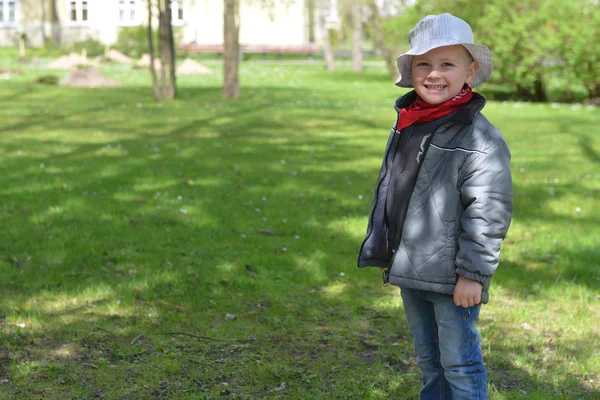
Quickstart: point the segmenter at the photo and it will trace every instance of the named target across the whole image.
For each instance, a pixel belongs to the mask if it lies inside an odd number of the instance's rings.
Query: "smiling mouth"
[[[446,86],[444,85],[425,85],[425,86],[428,90],[439,91],[443,90]]]

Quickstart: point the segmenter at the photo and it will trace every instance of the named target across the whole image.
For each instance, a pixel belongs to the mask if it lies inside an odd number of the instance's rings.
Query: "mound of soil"
[[[87,58],[75,53],[71,53],[68,55],[59,57],[49,64],[48,64],[47,68],[58,69],[71,69],[80,65],[89,65],[89,62]]]
[[[124,54],[116,50],[112,49],[105,54],[105,58],[111,61],[119,63],[127,64],[131,64],[133,61],[131,58]]]
[[[87,67],[83,68],[79,68],[73,69],[70,73],[64,80],[59,83],[63,86],[80,87],[88,87],[92,88],[105,87],[114,87],[121,86],[120,83],[107,77],[100,71],[91,67]]]
[[[196,61],[188,58],[186,58],[176,69],[177,74],[208,74],[212,73],[212,70],[208,68]]]
[[[13,75],[20,75],[24,74],[23,70],[19,68],[0,68],[0,79],[6,80],[10,79]]]
[[[144,54],[140,59],[135,65],[134,68],[148,68],[150,65],[150,58],[149,54]],[[155,68],[157,70],[161,68],[161,63],[159,59],[155,58],[154,62]]]

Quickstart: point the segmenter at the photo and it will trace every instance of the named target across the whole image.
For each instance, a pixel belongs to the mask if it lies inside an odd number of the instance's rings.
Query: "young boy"
[[[422,375],[421,399],[487,399],[487,375],[482,358],[479,333],[476,327],[481,303],[487,303],[490,281],[498,265],[500,246],[509,228],[513,208],[509,150],[500,132],[480,113],[486,102],[481,95],[472,92],[471,88],[487,81],[491,74],[490,50],[484,45],[475,44],[470,26],[462,20],[449,14],[426,16],[408,34],[410,50],[398,58],[399,78],[395,85],[415,88],[395,102],[398,116],[387,145],[376,187],[366,235],[358,259],[358,267],[376,266],[383,270],[384,282],[399,286],[409,328],[413,336],[417,359]]]

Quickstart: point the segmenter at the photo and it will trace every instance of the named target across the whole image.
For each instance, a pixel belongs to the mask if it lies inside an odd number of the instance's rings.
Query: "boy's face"
[[[470,84],[473,80],[478,67],[478,63],[472,59],[466,48],[460,45],[455,45],[435,48],[422,55],[413,56],[412,61],[412,78],[413,86],[420,97],[426,102],[430,104],[439,104],[454,97],[461,90],[465,83]]]

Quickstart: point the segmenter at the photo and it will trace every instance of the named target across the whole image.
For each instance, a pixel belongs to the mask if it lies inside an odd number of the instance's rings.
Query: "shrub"
[[[134,27],[124,27],[119,30],[119,32],[116,43],[111,47],[133,58],[137,58],[146,53],[149,53],[148,46],[147,26],[136,26]],[[158,33],[156,31],[153,38],[156,48],[158,41]]]
[[[135,27],[124,27],[120,29],[116,43],[111,47],[133,58],[137,58],[149,52],[148,41],[147,26],[137,26]],[[173,27],[173,32],[176,50],[183,34],[182,28]],[[158,32],[155,28],[153,32],[153,39],[156,55],[158,52]]]
[[[53,85],[57,85],[59,81],[58,77],[54,75],[44,75],[39,77],[33,82],[37,84]]]
[[[105,45],[101,42],[93,38],[89,38],[84,40],[73,43],[70,47],[73,52],[81,53],[82,49],[86,49],[87,57],[94,57],[103,55],[105,51]]]
[[[409,31],[419,20],[414,14],[407,11],[407,12],[384,20],[382,24],[383,28],[383,55],[390,78],[394,80],[398,77],[398,71],[396,65],[396,58],[402,53],[408,50],[407,35]]]
[[[415,14],[421,17],[427,14],[449,12],[462,18],[471,25],[477,42],[484,43],[490,47],[494,64],[491,85],[503,90],[491,90],[494,96],[502,98],[513,92],[512,98],[522,100],[571,102],[589,98],[600,97],[600,69],[596,68],[600,60],[600,52],[596,51],[600,26],[600,10],[596,0],[573,0],[566,2],[562,0],[417,0],[414,5],[406,9],[406,18]],[[406,32],[396,21],[389,27],[393,30],[397,29]]]

